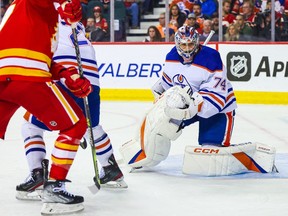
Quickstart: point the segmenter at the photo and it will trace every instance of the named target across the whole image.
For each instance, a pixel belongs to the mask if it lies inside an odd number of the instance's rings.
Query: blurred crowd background
[[[211,30],[216,31],[210,41],[288,41],[288,0],[165,0],[85,0],[81,0],[83,11],[83,17],[82,22],[86,29],[86,34],[90,41],[95,42],[101,41],[122,42],[170,42],[174,41],[174,35],[178,28],[184,25],[194,26],[200,34],[200,40],[205,41]],[[1,0],[1,20],[12,0]]]

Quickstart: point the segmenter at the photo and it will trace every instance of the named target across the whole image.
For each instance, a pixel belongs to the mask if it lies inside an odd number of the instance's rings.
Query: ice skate
[[[102,187],[107,188],[128,188],[128,186],[124,180],[124,178],[123,174],[118,165],[115,159],[113,154],[109,157],[108,161],[110,165],[103,167],[100,174],[100,182]]]
[[[43,174],[44,172],[42,168],[37,168],[39,169],[34,169],[24,183],[21,184],[16,186],[16,198],[20,200],[36,200],[41,201],[42,192],[43,188],[44,179]]]
[[[69,182],[68,180],[62,181],[57,181],[53,180],[55,181],[49,181],[45,182],[43,192],[43,205],[41,210],[41,214],[44,215],[50,215],[69,214],[83,210],[84,208],[83,201],[84,203],[84,198],[81,196],[74,195],[66,191],[65,186],[65,182]]]

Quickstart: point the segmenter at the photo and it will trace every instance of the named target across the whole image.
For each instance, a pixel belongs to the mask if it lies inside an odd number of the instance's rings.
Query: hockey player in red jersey
[[[97,159],[101,165],[100,178],[101,187],[126,188],[128,187],[124,180],[123,174],[114,157],[112,143],[109,136],[105,131],[100,124],[100,82],[95,50],[90,42],[86,37],[85,32],[85,26],[79,22],[75,24],[77,31],[77,38],[79,46],[79,50],[81,55],[81,63],[83,70],[83,74],[91,83],[93,91],[88,97],[91,123],[93,133],[94,143],[96,151]],[[44,132],[49,130],[45,125],[34,116],[26,112],[24,116],[24,122],[22,125],[22,136],[24,141],[25,155],[29,166],[30,174],[28,178],[22,183],[16,186],[16,198],[23,200],[41,200],[41,195],[42,187],[44,180],[42,173],[43,173],[42,162],[46,157],[46,148],[44,136]],[[65,20],[61,19],[59,21],[59,41],[57,49],[54,54],[53,59],[56,62],[61,64],[65,67],[77,64],[76,54],[72,34],[72,30],[71,26],[66,24]],[[82,110],[85,110],[83,99],[74,96],[67,88],[62,79],[58,83],[76,102]],[[85,135],[86,139],[89,140],[88,134]]]
[[[55,203],[62,208],[61,213],[70,212],[82,210],[84,198],[68,193],[65,188],[66,177],[72,164],[78,148],[81,139],[86,131],[87,125],[83,112],[70,96],[51,80],[65,78],[65,83],[70,90],[78,97],[86,97],[91,91],[91,83],[85,78],[80,77],[76,68],[72,67],[66,68],[52,61],[53,54],[57,47],[58,31],[58,14],[69,23],[79,22],[82,12],[79,0],[72,0],[68,2],[61,0],[15,0],[8,9],[0,25],[0,67],[0,112],[2,115],[0,122],[0,138],[4,139],[8,123],[15,112],[20,106],[33,114],[52,130],[59,130],[59,135],[55,142],[53,152],[52,163],[49,176],[49,180],[44,184],[42,213],[46,213],[48,207],[53,212],[57,212],[55,209]],[[56,10],[54,6],[54,1],[63,5]],[[21,37],[14,32],[17,28],[21,33]]]

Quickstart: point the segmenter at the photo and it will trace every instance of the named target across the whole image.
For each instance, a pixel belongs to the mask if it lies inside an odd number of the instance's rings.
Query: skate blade
[[[52,203],[43,203],[43,205],[41,211],[41,215],[71,215],[71,213],[75,213],[84,210],[84,206],[83,203],[73,204]]]
[[[32,192],[17,191],[16,195],[16,199],[20,200],[37,201],[41,201],[43,190],[36,190]]]
[[[122,189],[128,188],[128,187],[127,183],[123,180],[119,180],[117,181],[112,181],[108,182],[105,184],[101,184],[101,187],[104,188],[124,188]]]
[[[129,173],[133,173],[134,171],[144,168],[141,166],[139,167],[132,167],[130,171],[129,172]]]

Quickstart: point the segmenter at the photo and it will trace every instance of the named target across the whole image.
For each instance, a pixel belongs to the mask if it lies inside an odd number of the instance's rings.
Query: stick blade
[[[99,188],[94,184],[90,186],[88,186],[88,188],[92,194],[97,194],[100,190],[100,188]]]
[[[100,182],[100,178],[99,180],[95,177],[93,178],[94,182],[94,185],[88,186],[88,188],[91,192],[93,194],[99,193],[98,192],[101,188]]]

